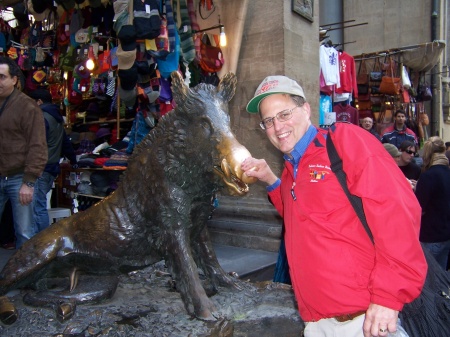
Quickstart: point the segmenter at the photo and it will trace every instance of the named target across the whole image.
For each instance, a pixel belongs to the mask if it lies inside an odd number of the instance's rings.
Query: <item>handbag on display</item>
[[[383,72],[381,71],[381,67],[380,63],[379,58],[377,58],[374,63],[374,65],[373,69],[370,73],[370,81],[373,82],[379,82],[382,80]]]
[[[410,88],[411,88],[411,83],[406,67],[403,65],[402,64],[401,71],[401,76],[403,88],[407,90]]]
[[[368,92],[367,94],[358,94],[358,98],[357,96],[358,102],[365,101],[369,101],[371,100],[371,96]]]
[[[394,66],[393,62],[391,62],[391,66],[389,70],[387,72],[387,76],[383,76],[381,80],[380,87],[380,93],[382,94],[393,95],[399,95],[401,92],[402,86],[401,79],[398,77],[394,77]]]
[[[362,58],[360,62],[357,77],[357,84],[360,85],[367,85],[368,87],[369,81],[369,74],[367,73],[367,69],[366,64],[364,59],[364,55],[362,55]]]
[[[427,82],[422,83],[424,84],[419,85],[419,90],[418,94],[420,102],[421,101],[427,101],[431,100],[432,96],[432,92],[430,87]]]
[[[370,100],[368,101],[359,101],[358,99],[358,109],[365,110],[367,110],[371,109],[372,105],[371,101]]]

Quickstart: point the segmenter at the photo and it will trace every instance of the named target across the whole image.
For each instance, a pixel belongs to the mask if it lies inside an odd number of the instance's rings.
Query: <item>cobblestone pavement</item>
[[[191,317],[187,314],[179,294],[170,286],[171,279],[164,269],[164,265],[161,263],[137,272],[121,275],[116,292],[111,299],[99,304],[83,305],[76,306],[74,317],[61,323],[56,318],[56,310],[49,308],[36,308],[23,304],[24,291],[16,292],[10,299],[16,307],[19,314],[18,320],[10,326],[0,326],[0,336],[17,337],[37,337],[56,336],[67,337],[112,336],[196,337],[227,337],[231,336],[240,337],[299,336],[303,326],[298,314],[292,290],[280,284],[268,282],[257,284],[237,280],[243,289],[239,291],[221,287],[218,293],[212,297],[221,317],[215,322],[205,322]]]

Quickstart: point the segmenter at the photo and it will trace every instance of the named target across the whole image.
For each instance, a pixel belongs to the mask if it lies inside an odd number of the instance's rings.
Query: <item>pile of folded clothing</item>
[[[124,170],[127,168],[128,162],[130,155],[125,152],[119,151],[111,155],[109,159],[103,163],[103,168],[106,170]]]

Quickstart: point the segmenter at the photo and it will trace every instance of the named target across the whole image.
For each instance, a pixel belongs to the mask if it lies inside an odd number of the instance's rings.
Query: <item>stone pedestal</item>
[[[220,288],[218,293],[212,297],[221,317],[216,322],[205,322],[191,317],[187,314],[179,294],[171,286],[171,279],[161,264],[140,271],[121,276],[117,291],[111,299],[99,304],[77,305],[73,317],[61,323],[56,318],[56,311],[48,308],[36,308],[24,305],[22,300],[25,290],[10,297],[20,316],[12,326],[0,326],[0,336],[68,336],[72,337],[97,336],[132,336],[179,337],[183,336],[196,337],[227,337],[234,336],[238,337],[251,336],[263,337],[284,336],[299,336],[304,324],[299,317],[291,287],[280,284],[267,282],[268,283],[255,284],[239,281],[243,290],[234,290],[226,288]]]

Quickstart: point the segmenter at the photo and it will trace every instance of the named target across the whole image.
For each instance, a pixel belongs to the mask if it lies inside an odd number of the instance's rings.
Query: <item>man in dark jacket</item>
[[[52,97],[49,91],[45,89],[37,89],[29,94],[37,103],[43,112],[45,123],[46,136],[48,152],[48,159],[43,173],[36,182],[34,194],[35,201],[34,214],[35,229],[37,233],[49,226],[49,218],[47,208],[47,194],[52,187],[55,179],[60,172],[60,158],[65,157],[69,159],[72,165],[76,165],[76,156],[70,140],[66,134],[64,128],[64,122],[59,108],[56,104],[52,104]]]
[[[395,120],[393,126],[387,127],[384,131],[382,138],[382,143],[389,143],[394,145],[398,148],[400,148],[401,143],[406,140],[412,141],[417,148],[418,143],[416,134],[410,129],[406,125],[406,114],[404,110],[398,108],[394,115]]]

